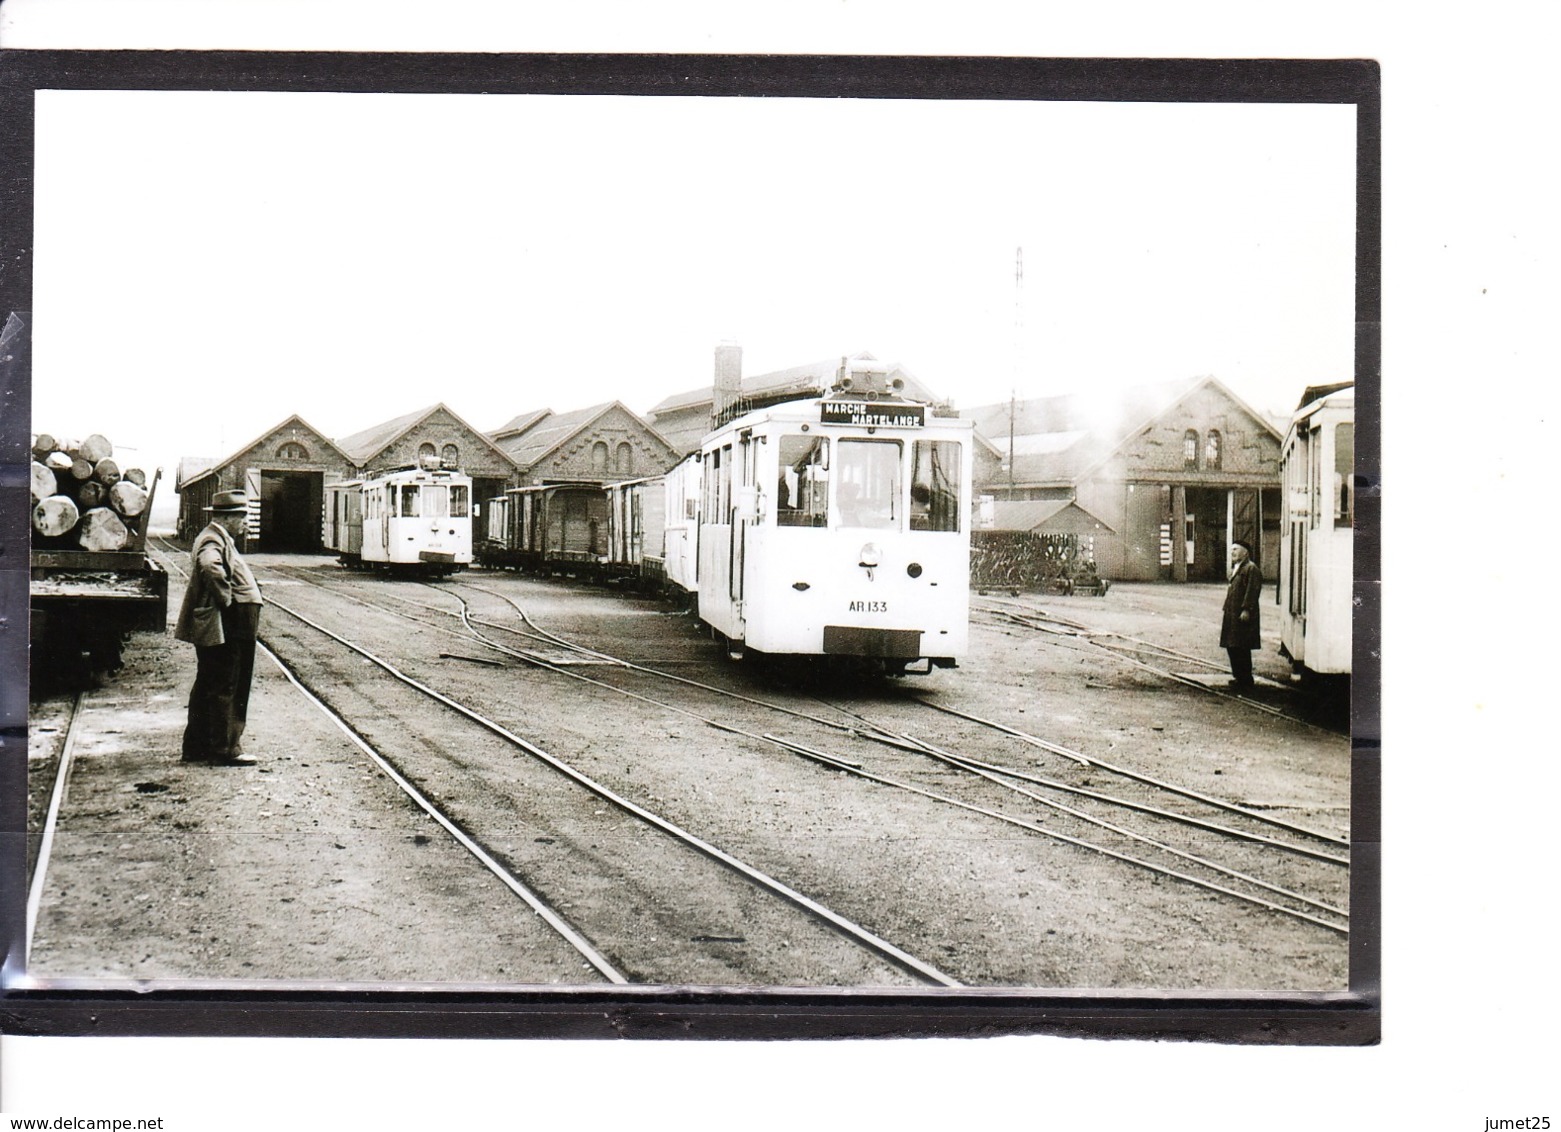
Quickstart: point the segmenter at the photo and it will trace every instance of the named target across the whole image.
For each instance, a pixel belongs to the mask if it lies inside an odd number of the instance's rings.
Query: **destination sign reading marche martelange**
[[[864,426],[905,427],[922,427],[925,423],[925,407],[920,405],[886,404],[858,401],[828,401],[821,404],[821,423]]]

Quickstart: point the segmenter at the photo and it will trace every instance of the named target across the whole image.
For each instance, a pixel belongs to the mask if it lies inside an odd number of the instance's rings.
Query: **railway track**
[[[1230,669],[1223,663],[1176,650],[1143,639],[1093,627],[1043,611],[1034,611],[1025,606],[1021,612],[998,602],[989,601],[976,609],[988,618],[984,623],[990,626],[1016,625],[1040,633],[1054,647],[1090,649],[1160,678],[1263,713],[1332,734],[1338,734],[1337,728],[1322,725],[1297,712],[1285,710],[1247,695],[1242,695],[1169,669],[1163,666],[1173,660],[1183,667],[1190,665],[1214,675],[1230,676]]]
[[[508,596],[472,582],[431,587],[459,601],[459,610],[398,596],[393,600],[420,612],[460,618],[469,638],[519,662],[696,719],[712,728],[775,746],[829,769],[970,812],[1252,905],[1345,935],[1348,914],[1338,905],[1192,853],[1164,840],[1056,800],[1052,795],[1059,792],[1199,831],[1262,846],[1266,853],[1297,855],[1336,866],[1347,866],[1344,840],[1089,758],[998,724],[954,711],[966,719],[1021,738],[1062,757],[1239,816],[1248,823],[1285,832],[1287,840],[1039,777],[1020,769],[984,763],[834,705],[827,705],[847,720],[836,720],[642,665],[589,648],[541,628]],[[864,768],[863,760],[820,748],[819,743],[736,727],[708,712],[618,685],[604,678],[612,670],[675,683],[700,694],[733,699],[921,758],[1001,788],[1001,793],[1093,831],[1096,841],[960,797]],[[469,588],[509,603],[524,628],[475,617],[457,588]],[[594,667],[590,676],[537,654],[539,643],[587,659]],[[1122,852],[1109,843],[1126,840],[1150,851],[1159,861]],[[532,643],[529,648],[512,648],[481,630],[498,631]],[[453,629],[423,618],[419,623],[456,635]],[[923,708],[949,709],[919,701]],[[383,603],[365,603],[389,611]]]
[[[921,983],[954,988],[959,981],[771,875],[606,786],[482,712],[408,674],[392,662],[269,594],[266,604],[374,666],[379,671],[461,719],[480,728],[645,827],[670,840],[681,849],[694,852],[771,897],[777,898],[849,943]],[[472,819],[459,820],[431,794],[413,783],[414,774],[377,749],[343,713],[330,706],[321,688],[311,686],[294,665],[285,662],[267,644],[267,650],[299,690],[321,710],[419,806],[575,948],[602,977],[613,983],[639,982],[613,962],[581,926],[569,922],[466,828]],[[707,935],[695,938],[710,942],[746,942],[733,937]],[[340,595],[335,587],[322,587]]]

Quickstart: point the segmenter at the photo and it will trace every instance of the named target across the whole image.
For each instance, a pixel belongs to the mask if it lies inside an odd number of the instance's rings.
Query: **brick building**
[[[981,406],[963,412],[999,454],[998,465],[978,464],[977,492],[1005,501],[1034,500],[1071,501],[1105,528],[1094,533],[1095,557],[1103,576],[1121,580],[1220,581],[1226,576],[1229,543],[1239,538],[1251,543],[1267,578],[1277,577],[1280,494],[1279,456],[1282,430],[1213,377],[1140,389],[1109,399],[1074,395]]]
[[[660,475],[671,468],[682,455],[652,426],[617,400],[565,413],[544,409],[521,414],[488,435],[491,440],[515,464],[519,485],[585,481],[610,482]]]
[[[204,509],[218,491],[245,490],[249,495],[248,537],[253,548],[268,551],[312,552],[321,549],[324,484],[354,475],[354,461],[337,445],[295,414],[227,457],[218,459],[182,458],[174,487],[179,496],[179,534],[190,538],[210,520]]]

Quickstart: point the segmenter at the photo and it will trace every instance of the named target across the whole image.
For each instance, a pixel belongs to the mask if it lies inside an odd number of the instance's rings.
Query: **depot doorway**
[[[263,471],[261,475],[260,529],[257,549],[267,552],[296,553],[315,553],[322,549],[323,493],[323,473],[300,471]]]

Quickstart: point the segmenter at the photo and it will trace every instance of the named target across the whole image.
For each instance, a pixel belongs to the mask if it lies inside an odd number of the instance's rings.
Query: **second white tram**
[[[344,565],[410,572],[444,574],[467,568],[472,562],[471,478],[457,471],[433,466],[400,469],[356,480],[326,485],[324,540],[326,549],[336,551]]]
[[[698,618],[727,641],[732,653],[860,657],[893,674],[955,666],[968,647],[972,423],[937,415],[927,406],[898,399],[878,374],[853,375],[829,396],[752,411],[714,430],[685,462],[667,475],[665,570],[670,584],[697,596]]]
[[[1279,604],[1281,649],[1299,673],[1328,676],[1350,674],[1353,637],[1354,409],[1353,385],[1313,390],[1295,414],[1281,452],[1281,471],[1285,504],[1280,550]]]

